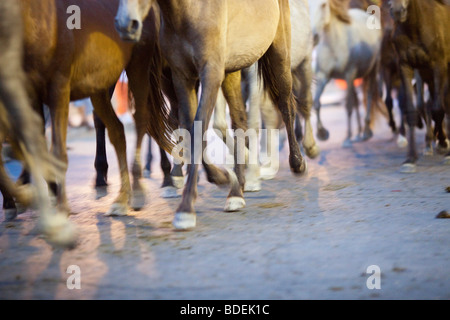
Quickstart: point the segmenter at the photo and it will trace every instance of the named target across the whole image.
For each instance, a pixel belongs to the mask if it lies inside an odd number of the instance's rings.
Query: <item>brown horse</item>
[[[449,89],[450,67],[450,35],[448,31],[450,27],[450,7],[442,0],[421,1],[417,0],[391,0],[390,7],[395,23],[395,28],[393,38],[395,46],[399,59],[399,67],[406,98],[406,117],[409,128],[409,147],[406,161],[402,167],[402,172],[415,172],[418,157],[415,144],[415,134],[414,129],[417,119],[413,98],[414,92],[412,82],[415,68],[428,85],[431,95],[432,107],[435,112],[445,112],[450,120],[450,93]],[[447,121],[447,132],[450,132],[450,121]],[[450,162],[450,153],[446,156],[446,161]]]
[[[23,161],[33,179],[35,197],[23,192],[23,188],[16,188],[5,171],[2,159],[0,159],[0,189],[3,193],[15,198],[24,205],[32,204],[39,209],[40,217],[40,225],[44,234],[48,236],[48,240],[56,245],[71,246],[76,242],[76,233],[74,227],[67,219],[66,215],[58,214],[52,209],[44,179],[62,175],[63,165],[49,155],[44,137],[41,133],[42,121],[38,114],[33,111],[25,88],[26,84],[26,79],[22,64],[23,54],[23,27],[20,12],[20,4],[15,0],[2,0],[0,4],[0,60],[0,142],[8,135],[17,154]],[[6,219],[15,218],[16,213],[14,211],[11,216],[6,215]]]
[[[240,70],[249,66],[259,60],[260,70],[271,97],[282,113],[289,139],[291,169],[296,173],[305,173],[306,163],[300,152],[295,136],[293,123],[295,115],[294,98],[292,92],[292,77],[290,69],[290,21],[288,0],[224,0],[156,0],[162,11],[161,48],[171,68],[177,96],[185,127],[190,129],[191,138],[198,134],[201,138],[208,127],[220,86],[222,88],[231,111],[233,129],[246,129],[245,108],[242,97]],[[193,164],[189,168],[188,181],[183,193],[183,198],[173,221],[175,228],[186,229],[194,227],[196,223],[196,217],[193,205],[197,194],[198,164],[203,162],[209,181],[219,184],[233,184],[225,208],[228,212],[244,207],[243,190],[245,180],[243,174],[244,165],[237,162],[237,146],[235,142],[235,169],[237,181],[230,172],[225,172],[201,159],[206,143],[196,147],[192,142],[190,151]],[[121,0],[116,20],[116,26],[123,39],[138,40],[141,34],[141,24],[154,0],[143,0],[133,1]],[[201,83],[202,91],[198,109],[195,88],[198,79]],[[195,129],[194,120],[199,122],[201,128]],[[244,154],[242,148],[239,154]]]
[[[67,133],[69,101],[87,97],[91,97],[95,112],[106,126],[111,141],[114,146],[118,158],[121,177],[121,189],[108,214],[126,215],[129,201],[137,209],[143,206],[144,193],[139,181],[139,172],[135,173],[133,200],[129,199],[132,194],[126,158],[126,145],[123,125],[118,119],[111,104],[109,90],[117,81],[124,68],[128,75],[130,88],[135,102],[137,137],[142,138],[147,130],[163,148],[169,149],[170,143],[166,132],[169,131],[168,118],[160,88],[161,58],[158,45],[156,16],[152,12],[144,23],[144,33],[142,41],[137,44],[122,42],[114,28],[114,15],[118,6],[118,0],[74,0],[47,0],[35,1],[21,0],[25,32],[25,69],[29,82],[30,94],[36,109],[41,111],[43,102],[49,106],[52,120],[52,153],[67,164],[66,137]],[[81,28],[67,28],[68,8],[73,5],[77,6],[82,13]],[[67,198],[65,190],[65,179],[58,179],[54,187],[60,208],[68,210]],[[140,142],[138,138],[136,153],[136,163],[140,161]]]

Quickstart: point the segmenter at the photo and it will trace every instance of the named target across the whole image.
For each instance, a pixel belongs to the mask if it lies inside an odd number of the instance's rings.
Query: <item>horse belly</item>
[[[226,71],[231,72],[248,67],[261,58],[268,49],[274,40],[278,27],[280,19],[280,9],[277,0],[248,0],[244,2],[241,0],[228,0],[228,13],[226,46],[227,52],[225,60]]]
[[[83,50],[83,54],[76,54],[78,58],[74,61],[71,82],[71,86],[72,96],[79,98],[91,95],[107,89],[115,84],[130,59],[132,47],[124,49],[120,45],[120,43],[114,41],[105,35],[100,33],[90,37],[88,43],[77,50]]]

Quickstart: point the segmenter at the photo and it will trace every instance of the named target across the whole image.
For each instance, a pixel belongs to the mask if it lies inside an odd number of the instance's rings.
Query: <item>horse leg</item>
[[[234,170],[238,180],[239,184],[234,184],[228,196],[225,207],[225,211],[230,212],[236,211],[246,206],[245,203],[243,192],[245,184],[245,177],[244,173],[246,160],[245,157],[245,137],[247,137],[247,117],[242,95],[241,84],[241,72],[236,72],[227,74],[222,85],[222,89],[229,106],[232,123],[232,128],[235,133],[234,142],[234,148],[233,152],[234,156]],[[256,164],[258,160],[257,158],[258,140],[256,131],[252,131],[253,135],[249,135],[250,144],[253,148],[249,151],[256,150],[250,154],[255,155],[249,161]],[[244,135],[240,137],[239,135]]]
[[[91,96],[91,98],[95,111],[101,120],[105,124],[109,138],[115,149],[118,160],[121,179],[121,187],[118,195],[110,209],[105,215],[126,215],[128,211],[128,204],[131,194],[131,188],[126,155],[126,142],[124,130],[124,126],[117,117],[110,100],[108,92],[104,92]]]
[[[394,118],[393,109],[394,103],[393,105],[392,90],[392,78],[389,72],[383,72],[383,76],[386,90],[386,93],[385,104],[387,108],[389,119],[389,125],[394,135],[397,133],[397,129],[395,120]]]
[[[104,124],[100,119],[94,111],[94,123],[96,134],[96,152],[94,165],[96,172],[95,188],[97,193],[97,199],[106,196],[108,183],[107,184],[108,165],[106,151],[106,128]]]
[[[16,205],[15,201],[13,197],[6,187],[4,187],[4,183],[0,183],[0,191],[3,197],[3,206],[5,221],[10,221],[16,218],[18,214]],[[3,161],[2,156],[2,143],[0,143],[0,182],[9,177],[5,170]],[[0,141],[4,141],[2,133],[0,135]]]
[[[151,165],[153,160],[152,149],[152,140],[151,136],[148,136],[148,144],[146,157],[146,161],[143,173],[143,177],[146,178],[150,178],[151,176]]]
[[[280,135],[280,129],[282,126],[282,119],[280,113],[275,107],[273,101],[272,102],[262,90],[261,92],[260,113],[265,126],[263,134],[261,136],[261,148],[260,161],[261,159],[260,176],[260,180],[271,180],[275,178],[279,169],[279,154],[281,142]]]
[[[357,99],[355,102],[356,94],[356,93],[354,85],[354,77],[350,76],[346,79],[347,85],[346,103],[347,119],[347,135],[346,139],[343,144],[343,148],[348,148],[352,147],[352,143],[351,139],[352,135],[352,113],[355,106],[359,109],[359,105],[357,105]]]
[[[171,163],[167,155],[165,150],[162,148],[160,148],[161,160],[160,165],[164,176],[162,186],[161,185],[162,191],[162,198],[176,198],[180,197],[177,192],[177,188],[174,185],[171,173]]]
[[[175,214],[173,224],[176,229],[190,229],[196,226],[196,216],[193,205],[197,196],[198,165],[203,162],[205,165],[205,159],[201,159],[203,152],[206,147],[206,143],[203,139],[204,134],[209,124],[220,87],[223,80],[223,69],[217,64],[210,61],[199,74],[201,74],[202,93],[200,102],[195,117],[195,122],[191,127],[190,133],[191,139],[191,156],[187,182],[184,189],[181,202]],[[174,82],[180,107],[179,111],[185,113],[188,118],[195,109],[197,97],[196,96],[195,84],[177,73],[174,77]],[[240,188],[236,175],[230,170],[221,170],[213,165],[204,166],[209,180],[219,185],[231,184],[236,188]]]
[[[261,107],[266,105],[265,100],[265,94],[261,87],[258,85],[257,76],[257,67],[256,64],[247,69],[248,70],[246,79],[248,84],[248,102],[249,106],[248,119],[248,125],[249,129],[254,130],[259,138],[260,134],[261,122]],[[257,148],[258,152],[251,155],[247,164],[244,191],[247,192],[257,192],[261,190],[260,171],[259,156],[259,148]]]
[[[408,126],[408,144],[409,146],[406,160],[403,164],[401,168],[401,173],[412,173],[416,172],[416,162],[418,158],[416,148],[415,129],[417,122],[417,118],[416,111],[413,100],[413,96],[414,92],[412,84],[413,73],[413,69],[406,65],[402,64],[400,66],[400,71],[402,79],[402,84],[405,91],[405,115]]]
[[[56,197],[56,201],[59,211],[69,214],[70,210],[67,199],[66,190],[66,180],[65,176],[68,166],[68,159],[66,143],[67,137],[68,120],[70,97],[70,85],[67,80],[62,80],[54,79],[54,82],[50,85],[49,92],[54,93],[50,95],[49,107],[51,115],[52,125],[52,152],[55,157],[63,162],[65,166],[64,171],[64,177],[59,178],[54,181],[50,181],[49,186],[51,190]]]
[[[307,172],[307,164],[306,160],[302,155],[298,144],[295,138],[294,126],[294,122],[296,110],[295,105],[295,99],[292,90],[292,86],[293,82],[290,61],[290,46],[286,41],[286,35],[290,35],[290,26],[288,20],[281,17],[279,27],[274,41],[260,61],[261,69],[265,83],[267,88],[270,88],[270,95],[272,100],[277,106],[280,111],[286,127],[286,132],[288,137],[289,149],[289,163],[292,172],[296,174],[303,174]]]
[[[305,134],[302,140],[302,142],[306,155],[311,159],[317,158],[320,154],[320,150],[315,141],[311,121],[311,110],[313,105],[311,88],[312,78],[312,69],[310,59],[306,58],[301,64],[294,74],[294,87],[298,111],[302,116],[305,122]],[[300,133],[302,133],[300,119],[299,121]]]
[[[329,81],[329,78],[324,75],[325,74],[320,73],[318,74],[317,75],[317,85],[314,100],[314,107],[316,111],[317,121],[317,138],[321,141],[325,141],[329,139],[329,131],[322,125],[320,110],[321,112],[321,104],[320,99],[323,92],[326,86]]]

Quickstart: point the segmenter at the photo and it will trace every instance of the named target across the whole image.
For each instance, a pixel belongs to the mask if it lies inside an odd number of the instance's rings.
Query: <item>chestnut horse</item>
[[[231,111],[233,129],[246,129],[245,107],[242,99],[240,70],[248,67],[259,60],[259,68],[271,97],[282,113],[289,139],[290,153],[290,165],[293,172],[303,174],[306,170],[306,162],[295,139],[294,126],[295,111],[290,64],[290,13],[288,0],[140,0],[134,1],[122,0],[116,17],[116,26],[122,38],[138,41],[142,32],[142,22],[152,4],[156,1],[161,9],[162,20],[161,37],[161,46],[172,70],[174,84],[179,102],[180,117],[186,120],[181,124],[190,130],[191,137],[202,136],[208,127],[220,86],[222,88]],[[187,183],[184,189],[182,201],[176,212],[173,224],[176,229],[188,229],[196,226],[196,214],[193,206],[197,193],[198,164],[202,162],[209,180],[219,185],[232,184],[225,208],[226,211],[235,211],[245,206],[243,191],[245,180],[243,173],[244,164],[237,161],[237,142],[234,149],[236,179],[232,171],[224,171],[200,158],[206,146],[206,142],[196,147],[192,138],[191,151],[191,161]],[[196,81],[200,80],[202,91],[200,101],[197,108]],[[201,128],[194,129],[193,121],[198,121]],[[239,152],[243,155],[243,145]]]
[[[170,149],[168,117],[160,87],[161,59],[157,38],[157,18],[152,11],[145,23],[143,40],[138,44],[122,42],[114,28],[114,15],[118,6],[118,0],[99,0],[95,1],[83,0],[52,0],[30,1],[22,0],[21,4],[25,38],[25,71],[29,82],[28,86],[33,105],[36,110],[42,110],[43,102],[49,106],[52,122],[52,153],[67,165],[66,137],[67,133],[69,101],[87,97],[91,97],[95,112],[106,126],[111,141],[114,146],[118,158],[121,177],[121,189],[108,214],[122,215],[127,213],[129,201],[137,209],[143,206],[145,195],[143,189],[138,180],[139,174],[134,174],[133,192],[132,196],[126,156],[126,145],[123,125],[118,119],[111,104],[110,88],[116,83],[122,71],[126,69],[135,103],[137,136],[142,138],[147,130],[163,148]],[[61,210],[68,211],[67,197],[65,190],[65,179],[57,179],[52,185]],[[82,13],[80,29],[68,27],[68,8],[74,4]],[[136,151],[136,162],[140,161],[140,141],[138,141]]]

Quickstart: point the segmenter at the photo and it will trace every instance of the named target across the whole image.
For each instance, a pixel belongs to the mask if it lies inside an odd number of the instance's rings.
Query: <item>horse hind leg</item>
[[[311,111],[313,103],[311,89],[312,75],[312,71],[310,59],[305,59],[299,67],[299,70],[294,75],[294,87],[296,98],[298,112],[301,114],[305,122],[305,133],[302,142],[303,147],[306,154],[310,159],[316,159],[320,154],[320,149],[316,143],[313,132],[311,122]],[[300,118],[299,121],[299,125],[301,134],[301,129]],[[297,115],[296,119],[298,119],[298,113]]]
[[[289,157],[289,162],[292,172],[296,174],[304,174],[307,170],[307,165],[306,160],[302,155],[298,144],[295,137],[294,125],[295,115],[295,100],[292,91],[292,76],[290,62],[290,49],[285,40],[289,33],[285,30],[290,30],[290,26],[286,29],[282,18],[281,20],[277,36],[271,46],[265,54],[259,61],[259,69],[263,76],[265,87],[269,92],[271,99],[277,106],[281,113],[284,122],[286,126],[286,130],[288,138],[290,152]]]

